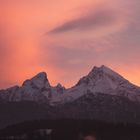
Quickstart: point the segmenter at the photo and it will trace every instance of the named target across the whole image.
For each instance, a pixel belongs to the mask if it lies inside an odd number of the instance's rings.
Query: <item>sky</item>
[[[81,77],[85,75],[95,66],[106,65],[119,73],[131,82],[140,86],[140,25],[140,0],[66,0],[0,0],[0,88],[6,88],[15,85],[21,85],[23,81],[30,78],[41,71],[45,71],[47,74],[51,84],[54,86],[58,83],[62,83],[64,86],[69,87],[73,86]]]

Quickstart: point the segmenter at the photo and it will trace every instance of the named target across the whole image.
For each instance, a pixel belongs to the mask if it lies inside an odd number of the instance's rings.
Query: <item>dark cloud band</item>
[[[78,30],[82,31],[92,29],[90,28],[95,28],[97,27],[110,25],[116,18],[116,17],[115,13],[107,9],[104,10],[102,9],[98,10],[97,10],[93,12],[93,11],[89,14],[85,15],[87,16],[82,16],[78,18],[65,23],[62,25],[55,28],[48,33],[52,34],[56,34],[65,32],[69,31]]]

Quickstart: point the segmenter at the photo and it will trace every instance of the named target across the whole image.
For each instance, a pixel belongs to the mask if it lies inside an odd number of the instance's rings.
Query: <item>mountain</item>
[[[15,86],[4,90],[0,90],[0,125],[4,127],[13,124],[30,120],[39,120],[44,119],[48,120],[53,119],[85,119],[103,121],[119,123],[119,122],[126,123],[135,123],[140,124],[140,87],[137,86],[131,83],[120,75],[109,68],[105,66],[99,67],[94,67],[87,75],[80,79],[76,85],[68,89],[67,89],[59,83],[57,86],[51,86],[45,72],[41,72],[34,77],[23,82],[22,86]]]
[[[55,87],[51,86],[47,77],[47,75],[44,71],[38,74],[34,77],[24,82],[23,83],[21,87],[17,86],[12,87],[5,90],[0,90],[0,98],[6,101],[30,101],[43,102],[47,102],[53,105],[53,104],[70,102],[84,95],[88,92],[90,92],[94,94],[98,93],[102,93],[110,95],[114,95],[126,97],[131,100],[140,102],[140,87],[134,85],[120,75],[104,65],[100,67],[94,67],[90,73],[86,76],[80,79],[77,84],[73,87],[68,89],[64,89],[66,88],[60,84],[59,84]]]
[[[45,72],[41,72],[34,77],[28,80],[24,81],[21,87],[17,86],[12,87],[5,90],[1,90],[0,93],[0,98],[6,101],[17,101],[15,102],[23,101],[27,101],[44,102],[49,102],[50,99],[58,96],[64,92],[65,90],[65,88],[60,85],[62,84],[58,84],[56,87],[52,87],[49,82],[47,78],[47,74]]]
[[[90,92],[94,94],[98,93],[102,93],[110,95],[114,95],[126,97],[132,101],[140,101],[140,87],[134,85],[120,75],[104,65],[100,67],[94,67],[90,73],[86,76],[80,79],[78,83],[73,87],[69,89],[67,89],[63,95],[59,96],[59,98],[55,98],[57,99],[52,101],[62,103],[74,101],[76,99],[86,94],[88,93],[86,92]]]

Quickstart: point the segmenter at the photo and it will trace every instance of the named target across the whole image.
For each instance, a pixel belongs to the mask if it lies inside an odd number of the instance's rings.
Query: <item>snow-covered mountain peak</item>
[[[96,65],[88,75],[90,76],[94,76],[93,77],[98,75],[102,76],[101,75],[103,76],[104,75],[112,76],[120,79],[125,80],[122,76],[114,71],[108,67],[104,65],[100,66],[102,67],[96,67]]]
[[[109,68],[103,65],[101,67],[97,67],[95,66],[87,76],[85,76],[79,80],[79,82],[73,88],[69,89],[69,98],[73,100],[77,99],[78,98],[83,95],[88,94],[86,93],[90,92],[94,94],[98,93],[102,93],[112,95],[118,95],[118,96],[122,95],[129,98],[133,99],[137,97],[136,93],[139,93],[140,89],[133,85],[127,80],[120,75]],[[66,94],[63,100],[68,100],[66,96]]]
[[[94,87],[98,85],[101,87],[99,88],[101,88],[106,85],[106,87],[115,89],[120,83],[127,83],[128,81],[120,75],[109,68],[103,65],[100,67],[96,67],[96,66],[90,71],[88,75],[80,79],[77,85],[79,85],[83,84],[88,85]]]
[[[31,86],[36,88],[41,89],[45,87],[50,87],[50,84],[48,80],[47,75],[45,72],[41,72],[39,73],[35,76],[29,80],[27,80],[23,83],[23,87],[27,86]]]
[[[47,78],[47,74],[45,72],[41,72],[37,74],[37,75],[32,78],[33,81],[34,79],[37,80],[49,80]]]

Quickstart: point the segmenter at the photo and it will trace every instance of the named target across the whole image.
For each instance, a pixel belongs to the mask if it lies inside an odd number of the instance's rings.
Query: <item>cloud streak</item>
[[[76,19],[74,19],[65,23],[64,24],[53,29],[48,33],[52,34],[56,34],[63,33],[70,31],[77,30],[83,31],[86,30],[90,30],[91,28],[93,29],[97,27],[107,26],[113,23],[117,17],[114,12],[115,11],[111,11],[108,9],[99,9],[101,10],[97,10],[93,12],[88,13],[87,15],[80,15],[82,16]]]

